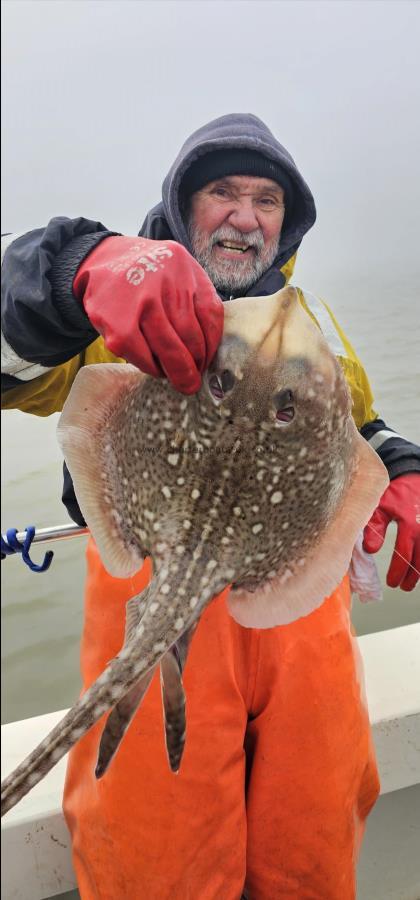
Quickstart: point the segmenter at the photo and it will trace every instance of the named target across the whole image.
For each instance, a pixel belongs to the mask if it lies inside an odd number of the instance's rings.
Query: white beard
[[[279,234],[265,245],[260,229],[245,234],[229,226],[223,226],[215,231],[210,236],[203,233],[191,220],[188,229],[193,255],[204,269],[217,289],[227,293],[235,293],[239,291],[245,291],[254,285],[274,261],[278,251]],[[237,257],[231,260],[226,258],[216,258],[213,249],[216,243],[222,240],[228,240],[245,243],[255,248],[253,254],[248,258]]]

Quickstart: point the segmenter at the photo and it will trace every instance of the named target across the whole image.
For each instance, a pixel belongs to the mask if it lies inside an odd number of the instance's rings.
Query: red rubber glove
[[[399,476],[390,482],[382,497],[378,506],[364,530],[364,537],[363,548],[370,553],[375,553],[382,547],[388,525],[393,520],[398,523],[397,537],[393,554],[387,576],[387,584],[391,587],[399,587],[405,591],[413,590],[418,581],[420,573],[420,474],[412,473]]]
[[[222,335],[224,314],[223,305],[205,271],[183,246],[173,241],[154,241],[137,237],[113,236],[102,241],[86,258],[79,268],[73,283],[74,294],[82,302],[86,313],[93,326],[104,338],[107,348],[148,374],[157,377],[167,377],[176,389],[187,394],[195,393],[201,385],[201,373],[207,368],[217,349]]]

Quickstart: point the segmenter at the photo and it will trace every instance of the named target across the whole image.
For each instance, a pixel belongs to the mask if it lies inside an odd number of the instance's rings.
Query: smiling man
[[[277,254],[282,226],[285,214],[285,190],[273,180],[259,177],[233,176],[212,181],[203,188],[194,190],[188,215],[189,235],[193,254],[210,277],[215,287],[234,296],[251,288],[274,262]],[[202,178],[208,177],[202,172]]]
[[[107,774],[99,783],[94,775],[101,729],[95,726],[71,752],[63,805],[73,840],[74,862],[82,900],[239,900],[242,894],[251,900],[355,900],[355,865],[366,818],[378,794],[378,777],[360,677],[360,661],[350,622],[350,590],[347,576],[317,611],[289,625],[264,631],[242,628],[227,615],[226,591],[207,607],[195,633],[185,673],[188,708],[188,737],[181,772],[173,777],[164,755],[159,678],[155,678]],[[60,409],[80,365],[127,360],[152,376],[168,378],[177,390],[194,394],[219,344],[223,326],[223,301],[233,296],[261,296],[275,293],[289,281],[300,241],[316,220],[313,197],[292,158],[261,120],[252,115],[232,114],[208,123],[188,138],[163,183],[162,201],[149,212],[138,237],[119,236],[93,220],[56,218],[47,227],[8,240],[3,273],[3,406],[43,415]],[[302,307],[318,324],[342,365],[352,395],[354,422],[387,466],[391,481],[364,539],[367,550],[379,550],[389,521],[398,521],[397,547],[388,573],[388,584],[411,590],[418,580],[420,538],[415,506],[420,504],[420,449],[393,432],[374,412],[369,384],[361,363],[325,303],[297,289]],[[87,551],[88,578],[81,662],[84,688],[91,684],[122,646],[126,602],[149,583],[151,568],[148,560],[134,579],[112,579],[105,571],[92,540]],[[63,498],[73,519],[84,524],[67,472]]]

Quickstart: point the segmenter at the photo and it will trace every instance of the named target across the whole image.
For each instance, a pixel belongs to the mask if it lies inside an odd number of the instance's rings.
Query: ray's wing
[[[114,421],[114,414],[133,391],[141,390],[149,378],[133,366],[117,364],[98,364],[83,367],[78,373],[63,408],[57,428],[57,437],[73,480],[79,504],[85,519],[98,547],[102,561],[109,573],[117,577],[130,577],[141,567],[145,553],[133,544],[128,544],[119,522],[116,518],[112,500],[114,487],[113,460],[114,454],[110,451],[118,433],[118,428]]]
[[[354,444],[355,466],[352,478],[343,495],[332,519],[325,531],[313,545],[311,552],[294,571],[279,572],[277,577],[259,585],[251,592],[237,580],[238,587],[232,590],[228,598],[228,608],[233,618],[243,627],[266,628],[287,624],[307,615],[320,606],[324,599],[329,596],[341,581],[348,569],[354,545],[360,531],[368,521],[389,481],[387,471],[375,452],[358,433],[355,426],[351,423]]]

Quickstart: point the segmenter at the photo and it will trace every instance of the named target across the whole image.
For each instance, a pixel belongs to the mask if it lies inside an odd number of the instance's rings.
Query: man
[[[243,629],[227,616],[224,593],[206,608],[194,637],[184,678],[188,703],[188,738],[180,775],[174,777],[167,768],[162,731],[159,682],[155,679],[106,777],[96,782],[94,775],[101,726],[93,728],[71,753],[65,792],[65,812],[73,839],[74,861],[82,899],[119,900],[123,898],[219,900],[290,898],[298,900],[351,900],[355,895],[355,862],[366,818],[378,794],[378,780],[360,677],[360,660],[349,622],[350,594],[347,576],[318,611],[290,625],[265,631]],[[221,117],[198,130],[186,141],[163,184],[163,200],[147,216],[138,238],[124,238],[87,219],[53,219],[47,227],[10,241],[4,262],[5,406],[42,414],[60,409],[80,365],[124,358],[155,377],[167,377],[179,391],[194,393],[221,337],[224,299],[276,293],[290,278],[300,241],[315,221],[314,200],[291,157],[256,116],[235,114]],[[392,432],[374,412],[368,379],[352,348],[327,307],[316,298],[299,292],[300,302],[318,324],[339,357],[352,394],[354,421],[387,465],[391,482],[364,536],[367,551],[378,550],[390,519],[398,520],[397,543],[387,582],[411,591],[418,578],[419,531],[415,507],[420,501],[420,449]],[[151,575],[148,561],[134,579],[114,580],[104,570],[93,542],[88,547],[88,571],[82,665],[84,688],[95,679],[123,644],[125,602],[146,585]],[[83,523],[67,472],[64,499],[73,519]]]

